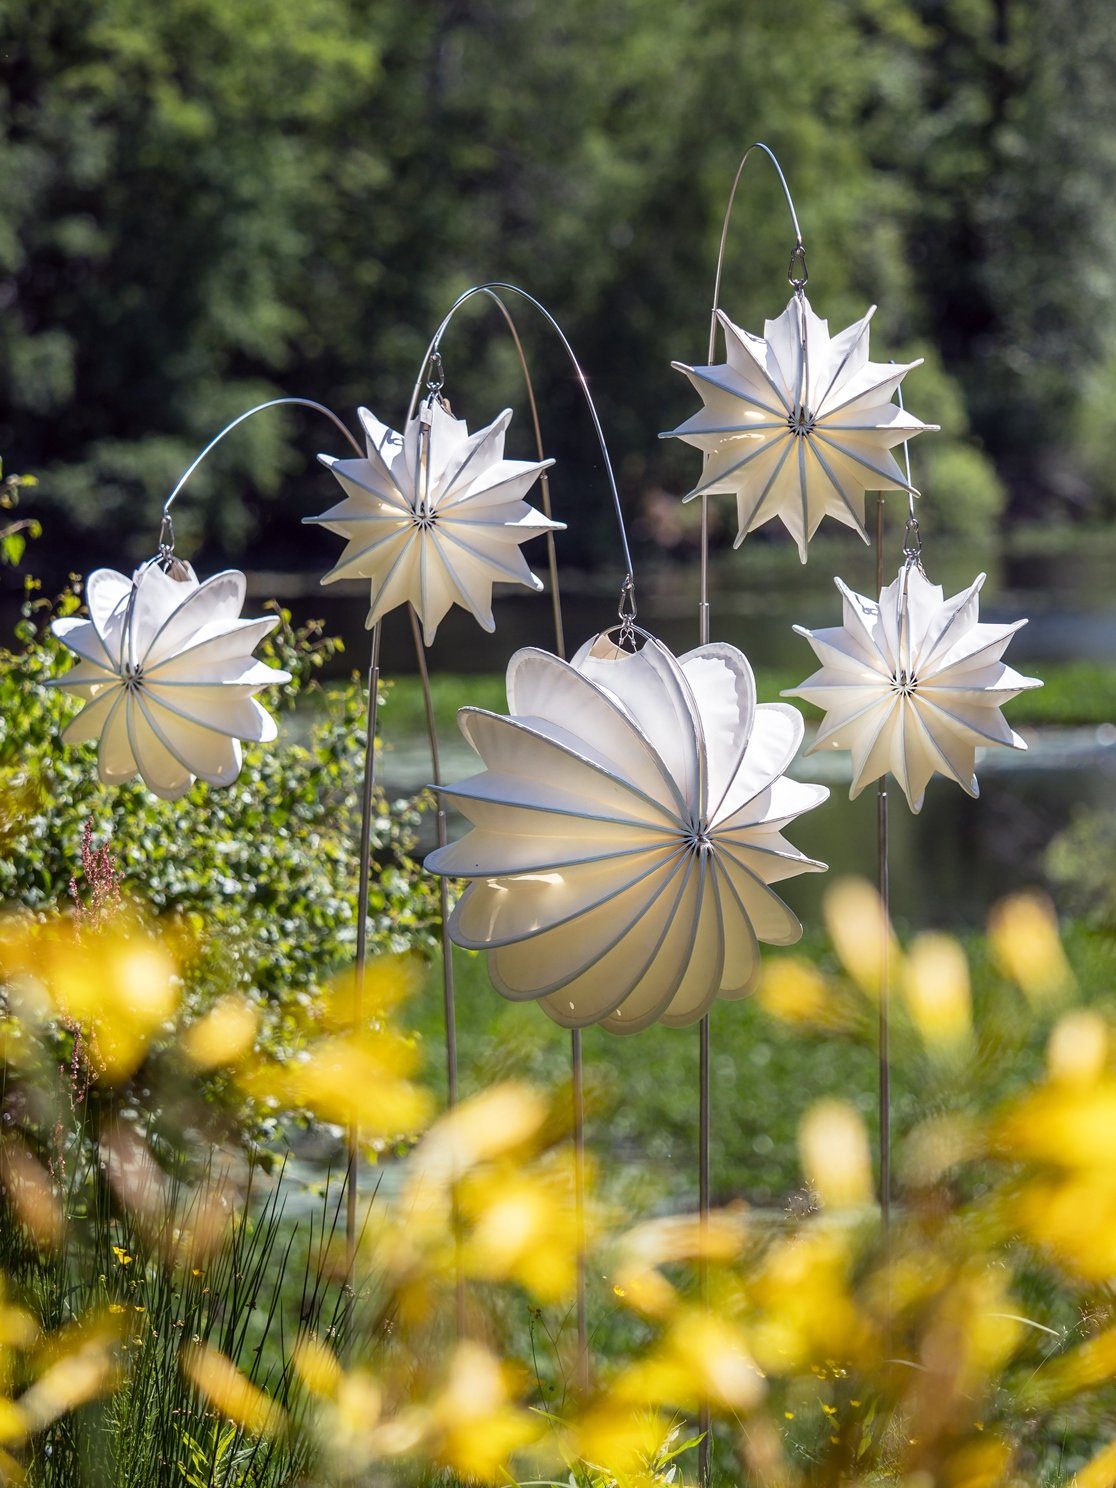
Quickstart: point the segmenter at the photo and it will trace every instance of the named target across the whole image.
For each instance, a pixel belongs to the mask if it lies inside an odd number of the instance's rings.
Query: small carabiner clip
[[[800,240],[796,245],[790,257],[787,274],[789,284],[796,293],[802,293],[809,280],[805,248]]]

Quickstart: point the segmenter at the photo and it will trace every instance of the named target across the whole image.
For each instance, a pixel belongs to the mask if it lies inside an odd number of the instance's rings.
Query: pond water
[[[911,924],[979,924],[991,902],[1013,888],[1041,882],[1043,853],[1076,812],[1116,803],[1116,725],[1096,729],[1022,730],[1030,746],[1026,754],[994,749],[977,758],[982,797],[974,802],[945,779],[932,781],[921,815],[913,817],[897,787],[889,796],[894,913]],[[831,580],[835,572],[861,592],[872,592],[875,554],[854,541],[816,542],[805,568],[786,549],[756,543],[736,554],[719,554],[711,568],[711,633],[742,648],[757,668],[786,667],[804,677],[814,668],[812,651],[791,629],[796,622],[812,628],[839,623],[839,599]],[[1116,541],[1104,539],[1046,552],[1039,541],[1022,551],[978,555],[989,575],[982,597],[982,618],[1006,620],[1029,616],[1029,624],[1014,638],[1008,658],[1023,673],[1045,662],[1078,659],[1116,662]],[[831,801],[798,822],[789,834],[798,847],[840,872],[875,873],[877,800],[872,786],[855,802],[848,800],[848,756],[800,757],[792,773],[831,785]],[[496,599],[496,634],[485,636],[462,610],[454,609],[440,627],[430,658],[431,669],[459,673],[498,673],[517,646],[554,646],[550,598],[509,589]],[[639,622],[677,651],[696,645],[697,563],[657,568],[639,580]],[[282,596],[298,616],[318,615],[346,639],[346,667],[366,656],[364,584],[308,590],[304,581]],[[563,609],[569,650],[616,618],[616,584],[574,574],[563,581]],[[382,773],[390,790],[411,790],[430,778],[425,738],[392,737],[387,715]],[[944,545],[926,554],[927,570],[951,594],[971,581],[978,564],[963,547]],[[382,662],[385,676],[413,672],[415,663],[409,627],[399,612],[385,623]],[[786,897],[804,919],[815,919],[827,875],[809,875],[786,884]],[[476,768],[473,752],[455,735],[442,741],[444,777],[453,781]],[[277,590],[276,576],[257,575],[252,587],[262,596]]]

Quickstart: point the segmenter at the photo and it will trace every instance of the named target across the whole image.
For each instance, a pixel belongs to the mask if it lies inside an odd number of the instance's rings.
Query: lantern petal
[[[276,737],[275,721],[254,697],[262,688],[289,680],[289,674],[254,659],[253,648],[279,623],[275,617],[240,619],[246,584],[242,574],[228,570],[201,584],[187,564],[165,570],[157,560],[139,569],[131,581],[106,569],[92,575],[87,589],[93,622],[58,626],[55,633],[82,658],[76,668],[51,682],[91,700],[63,731],[63,741],[72,744],[99,737],[98,774],[105,784],[115,784],[138,772],[150,789],[167,800],[181,797],[196,777],[214,784],[229,784],[241,770],[240,738],[264,742]],[[90,637],[89,624],[99,625],[96,644]]]
[[[977,746],[1027,747],[1001,716],[1000,707],[1025,688],[1042,684],[1007,668],[1000,659],[1020,621],[1010,625],[982,625],[978,620],[982,574],[966,589],[947,599],[941,587],[930,582],[916,562],[906,563],[898,578],[881,592],[878,604],[838,583],[843,599],[843,628],[822,632],[803,632],[823,665],[794,693],[826,710],[812,748],[848,748],[852,755],[852,796],[890,770],[917,812],[932,774],[942,773],[972,795],[978,794],[973,768]]]
[[[163,799],[177,800],[188,791],[193,782],[193,775],[170,750],[152,725],[138,695],[126,712],[129,745],[139,772],[152,792]]]
[[[696,703],[679,664],[660,642],[650,639],[639,652],[631,653],[616,647],[608,636],[600,636],[580,649],[571,664],[618,700],[637,732],[642,733],[675,783],[688,809],[700,809],[699,798],[702,788],[702,753],[704,746]]]
[[[699,1020],[712,1006],[719,992],[724,968],[725,941],[720,898],[717,891],[716,874],[712,855],[706,854],[697,859],[698,903],[695,916],[692,950],[679,985],[660,1020],[667,1027],[683,1027]]]
[[[68,617],[52,621],[51,632],[77,655],[85,661],[111,672],[115,669],[115,663],[106,648],[95,626],[88,620],[76,617]]]
[[[87,703],[69,722],[62,733],[62,741],[67,745],[77,745],[99,737],[111,711],[119,699],[120,687],[116,685],[107,687],[95,698]]]
[[[91,623],[113,665],[118,665],[120,660],[120,645],[129,601],[131,597],[133,585],[125,575],[109,569],[99,569],[90,574],[85,584],[85,597]],[[56,629],[56,634],[65,639],[64,633]]]
[[[705,746],[708,814],[715,819],[738,772],[750,739],[756,710],[756,686],[752,669],[743,654],[731,646],[714,643],[703,646],[680,657],[679,665],[692,691],[702,725]]]
[[[511,411],[502,412],[490,425],[470,435],[465,421],[454,418],[438,398],[430,398],[400,436],[378,422],[366,409],[359,413],[370,443],[368,460],[342,460],[320,457],[341,483],[347,499],[310,520],[346,538],[346,549],[322,583],[358,576],[370,579],[369,629],[396,606],[412,603],[422,622],[425,642],[431,645],[440,622],[454,603],[470,611],[485,630],[493,629],[492,584],[503,580],[537,590],[543,588],[517,549],[531,537],[563,527],[527,505],[523,498],[551,461],[528,462],[505,459],[503,451]]]
[[[626,861],[621,872],[614,862],[583,865],[563,873],[506,876],[499,881],[495,892],[484,892],[487,884],[473,882],[455,910],[455,942],[471,949],[493,949],[501,979],[523,997],[539,997],[566,985],[615,945],[633,923],[642,918],[683,864],[678,852],[667,845]]]
[[[703,408],[664,437],[677,437],[702,450],[706,458],[699,483],[687,497],[716,493],[735,494],[738,507],[738,546],[749,532],[778,515],[805,559],[809,542],[826,515],[856,530],[866,542],[864,499],[866,490],[911,488],[890,450],[930,427],[893,402],[904,376],[919,364],[871,363],[868,354],[870,311],[859,321],[831,337],[827,321],[816,315],[805,294],[795,294],[780,317],[766,322],[763,337],[749,335],[719,310],[718,317],[725,339],[727,362],[699,368],[675,362],[701,397]]]
[[[679,1025],[701,1017],[720,993],[742,996],[755,981],[758,938],[790,943],[798,922],[766,884],[816,866],[781,836],[780,828],[828,793],[777,779],[802,738],[801,718],[785,705],[756,706],[754,681],[746,659],[731,647],[705,646],[679,659],[650,637],[637,652],[625,650],[606,633],[585,644],[570,664],[531,648],[515,654],[508,670],[509,717],[463,708],[458,719],[486,769],[445,791],[473,824],[462,839],[428,856],[430,870],[471,880],[448,922],[451,939],[467,948],[489,948],[491,977],[499,992],[518,1000],[536,999],[555,1021],[573,1028],[596,1022],[613,1032],[634,1032],[658,1019]],[[741,814],[730,842],[721,833],[734,810]]]
[[[624,931],[608,951],[554,991],[540,999],[540,1007],[561,1026],[577,1027],[596,1022],[613,1033],[635,1033],[656,1019],[669,1002],[683,977],[693,943],[696,876],[691,866],[679,862],[639,920],[626,920]],[[495,988],[502,991],[499,975],[493,976]]]
[[[199,779],[216,786],[225,786],[235,780],[241,768],[241,754],[239,741],[164,707],[153,694],[147,694],[142,703],[147,720],[171,753]]]
[[[614,740],[607,757],[651,799],[684,811],[686,803],[667,766],[642,731],[637,728],[619,698],[577,668],[539,649],[529,648],[513,654],[507,669],[508,704],[512,714],[525,719],[537,719],[564,730],[571,718],[577,718],[580,732],[601,740]]]
[[[116,692],[101,729],[98,750],[98,771],[101,781],[106,784],[122,783],[136,773],[137,765],[131,749],[127,724],[127,712],[130,705],[128,693],[124,687]]]
[[[719,996],[734,1001],[750,994],[756,988],[762,964],[759,942],[750,916],[722,862],[717,858],[716,867],[721,905],[722,925],[725,942],[724,959]]]
[[[756,797],[778,776],[783,774],[800,747],[804,731],[802,716],[787,704],[763,704],[756,707],[751,737],[739,768],[718,810],[714,823],[717,831],[731,830],[747,817],[747,809]]]
[[[718,858],[759,939],[778,946],[793,944],[801,937],[802,927],[797,917],[768,885],[764,878],[745,862],[732,848],[725,846],[718,854]]]
[[[156,563],[147,568],[137,585],[135,625],[145,632],[147,615],[160,617],[137,660],[145,669],[173,656],[207,627],[217,628],[224,622],[238,619],[244,602],[246,587],[245,575],[235,570],[219,573],[195,588],[175,605],[177,581],[164,575]],[[156,597],[148,610],[148,597],[153,593]]]
[[[543,721],[536,724],[475,709],[462,709],[459,714],[460,729],[491,772],[522,776],[526,781],[537,781],[585,802],[591,809],[620,821],[654,822],[669,830],[678,822],[673,809],[639,787],[622,763],[617,763],[607,749],[616,750],[615,740],[589,743],[569,729]]]

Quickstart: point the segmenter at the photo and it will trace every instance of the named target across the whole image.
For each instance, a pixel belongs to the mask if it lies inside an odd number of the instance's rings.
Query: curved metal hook
[[[169,522],[172,504],[200,465],[213,449],[238,426],[256,414],[271,408],[282,406],[301,406],[324,414],[345,436],[360,458],[364,455],[364,450],[341,419],[329,408],[312,400],[298,397],[280,397],[255,406],[242,413],[225,426],[204,448],[183,474],[166,500],[162,509],[164,524]],[[170,527],[171,544],[173,547],[173,527]]]
[[[507,309],[500,298],[500,293],[510,293],[518,296],[534,307],[544,318],[558,337],[573,368],[587,406],[598,442],[614,506],[626,570],[625,580],[630,585],[634,584],[633,565],[623,513],[614,472],[602,426],[583,371],[569,342],[557,320],[543,304],[526,290],[509,283],[495,281],[474,286],[460,294],[444,317],[428,347],[415,384],[407,414],[408,422],[414,417],[424,376],[433,356],[438,355],[442,338],[457,312],[474,297],[484,295],[495,302],[507,317]]]
[[[788,281],[795,292],[800,295],[808,281],[806,255],[802,234],[792,196],[782,168],[775,154],[765,143],[758,141],[748,147],[741,159],[732,184],[724,216],[716,269],[708,356],[711,363],[714,355],[718,308],[728,236],[737,190],[745,167],[752,152],[758,149],[769,158],[777,174],[785,196],[795,234],[795,243],[788,265]]]

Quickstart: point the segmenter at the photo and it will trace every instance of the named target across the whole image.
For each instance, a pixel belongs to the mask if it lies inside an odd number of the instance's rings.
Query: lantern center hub
[[[809,436],[814,430],[816,422],[815,415],[804,404],[798,404],[788,415],[787,421],[791,434],[801,437]]]
[[[918,688],[918,677],[912,672],[908,673],[905,669],[901,669],[892,677],[892,689],[897,695],[905,697],[912,695]]]
[[[708,831],[703,823],[697,822],[689,825],[682,833],[683,844],[689,853],[698,854],[711,852],[713,848],[713,843]]]

